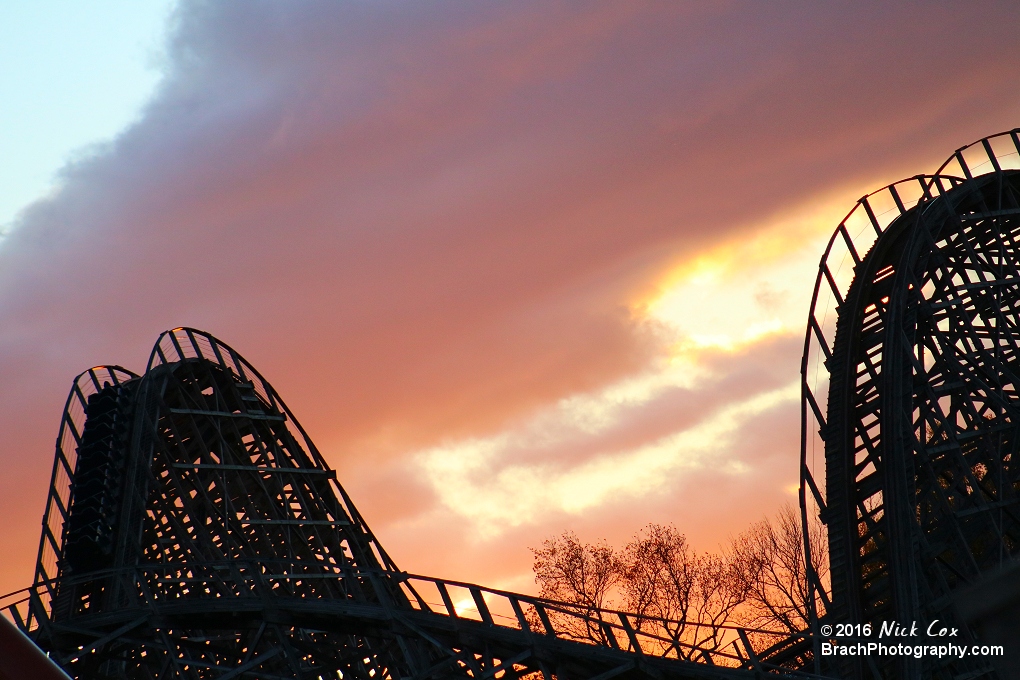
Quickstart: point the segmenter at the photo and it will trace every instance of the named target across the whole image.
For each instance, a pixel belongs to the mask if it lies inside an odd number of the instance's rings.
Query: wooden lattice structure
[[[811,306],[802,367],[803,420],[801,501],[805,520],[815,511],[827,527],[831,584],[811,572],[816,594],[816,634],[824,624],[871,624],[876,634],[883,622],[940,622],[961,629],[958,645],[979,642],[954,605],[954,593],[1017,560],[1020,548],[1020,268],[1020,142],[1016,129],[959,149],[934,175],[909,178],[862,198],[833,235],[822,259]],[[820,656],[818,670],[854,678],[995,677],[989,657],[918,658],[860,656],[826,667]]]
[[[587,609],[528,596],[402,572],[396,567],[308,436],[268,382],[234,350],[204,332],[182,328],[161,334],[142,375],[114,365],[89,369],[75,380],[61,421],[34,585],[2,602],[9,616],[75,678],[328,678],[339,679],[518,678],[531,675],[567,680],[731,678],[807,676],[796,671],[810,655],[810,642],[803,636],[657,620],[621,612]]]

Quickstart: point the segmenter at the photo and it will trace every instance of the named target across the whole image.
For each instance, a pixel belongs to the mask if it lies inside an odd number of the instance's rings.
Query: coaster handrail
[[[337,580],[375,577],[388,579],[403,592],[412,611],[518,630],[524,633],[589,644],[598,644],[651,657],[713,663],[718,666],[755,668],[789,674],[795,672],[770,661],[764,653],[792,642],[807,641],[810,635],[807,631],[795,633],[759,628],[671,619],[615,609],[594,607],[481,586],[477,584],[382,569],[361,569],[336,565],[309,565],[286,560],[238,560],[185,564],[152,564],[107,569],[43,582],[0,596],[0,608],[27,633],[51,622],[38,620],[38,612],[25,606],[51,592],[87,583],[122,581],[121,592],[138,592],[137,607],[125,607],[125,611],[165,606],[172,600],[159,597],[162,586],[178,585],[192,590],[185,598],[222,597],[222,587],[232,588],[235,597],[260,597],[258,584],[300,583],[318,579]],[[461,588],[471,600],[455,603],[454,592]],[[427,596],[426,587],[434,588],[439,598]],[[42,608],[47,618],[53,612],[50,607]],[[592,634],[578,635],[577,628]],[[191,588],[204,583],[205,588]]]

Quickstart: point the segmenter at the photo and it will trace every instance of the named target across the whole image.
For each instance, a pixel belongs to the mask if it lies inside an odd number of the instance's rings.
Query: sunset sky
[[[0,593],[30,584],[60,411],[75,373],[108,362],[141,371],[159,332],[182,324],[207,330],[237,349],[273,383],[333,467],[380,540],[403,570],[534,592],[529,547],[565,530],[622,544],[649,522],[674,523],[699,549],[713,550],[747,525],[796,498],[799,414],[798,368],[811,285],[826,238],[860,195],[905,176],[932,171],[959,146],[1020,124],[1020,16],[1014,3],[660,2],[116,2],[52,2],[0,13],[0,357]]]

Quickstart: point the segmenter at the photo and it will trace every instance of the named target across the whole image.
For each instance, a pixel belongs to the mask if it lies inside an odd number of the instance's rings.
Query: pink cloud
[[[30,208],[0,248],[0,499],[6,529],[0,537],[0,584],[12,589],[29,580],[60,406],[74,373],[107,361],[139,368],[159,330],[184,324],[205,328],[239,349],[276,385],[362,504],[394,530],[391,547],[411,569],[495,575],[543,531],[558,532],[560,517],[506,536],[505,545],[478,547],[442,519],[428,490],[396,473],[408,453],[450,438],[485,436],[567,395],[597,388],[647,368],[662,348],[636,324],[626,305],[669,265],[735,234],[754,219],[849,182],[921,172],[963,143],[1016,123],[1015,9],[1006,4],[894,8],[808,3],[798,5],[637,3],[398,4],[309,2],[195,2],[180,5],[163,86],[136,124],[94,155],[67,168],[60,192]],[[631,533],[649,517],[693,521],[695,509],[721,497],[733,500],[711,531],[720,532],[777,500],[776,491],[748,495],[737,480],[711,493],[707,477],[644,509],[592,513],[588,523],[619,535]],[[789,435],[760,422],[752,458],[792,455]],[[618,436],[668,427],[669,413],[650,404]],[[706,406],[733,398],[741,389],[736,375],[704,398]],[[428,552],[422,534],[448,550],[448,562]],[[775,472],[775,485],[795,474]]]

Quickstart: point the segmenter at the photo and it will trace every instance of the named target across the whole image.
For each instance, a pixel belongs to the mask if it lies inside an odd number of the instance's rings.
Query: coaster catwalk
[[[651,678],[743,678],[758,672],[792,675],[809,646],[806,636],[793,639],[764,631],[694,625],[679,626],[622,612],[592,609],[402,572],[387,554],[319,452],[270,384],[239,353],[205,332],[181,327],[160,335],[142,376],[117,366],[96,367],[76,377],[61,421],[34,585],[6,607],[18,625],[75,678],[393,678],[516,678],[532,674],[565,679]]]

